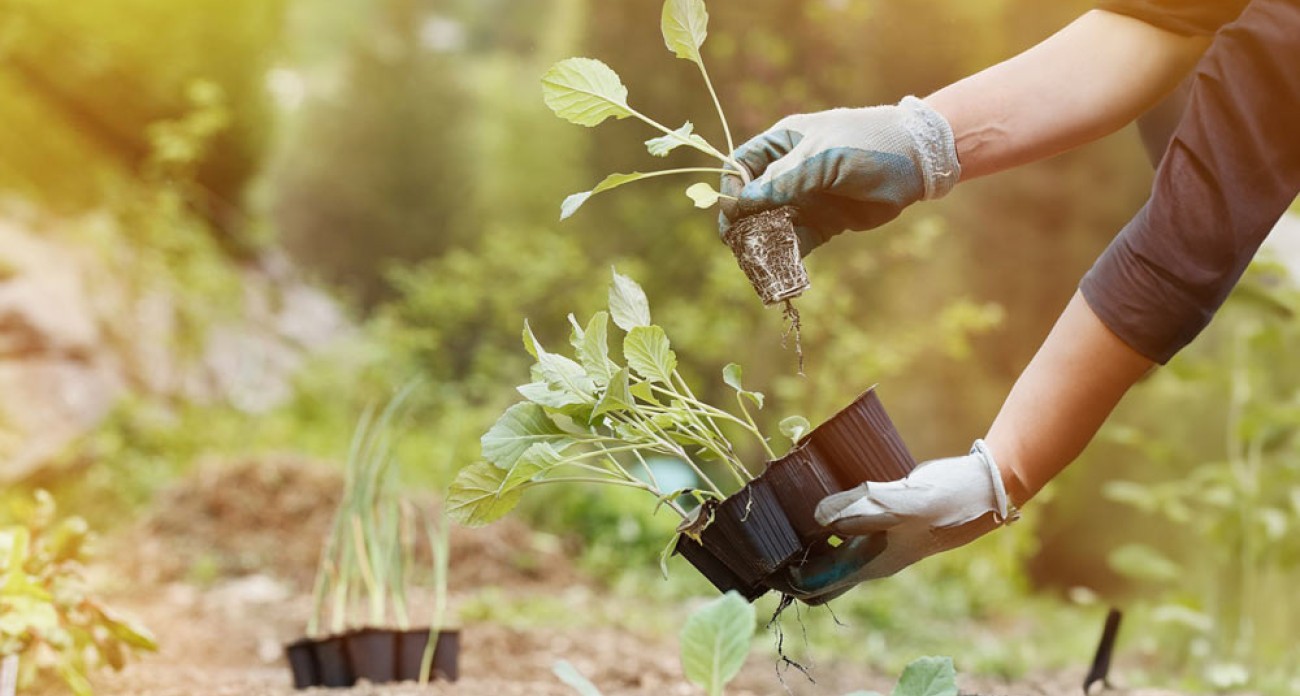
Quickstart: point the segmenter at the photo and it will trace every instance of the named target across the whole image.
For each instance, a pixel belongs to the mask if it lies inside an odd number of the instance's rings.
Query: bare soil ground
[[[677,645],[672,638],[620,622],[576,621],[564,626],[522,627],[487,621],[462,627],[461,680],[422,687],[410,684],[294,692],[282,655],[282,645],[300,636],[311,608],[307,587],[331,507],[341,485],[338,478],[304,461],[284,460],[212,463],[162,498],[156,511],[134,530],[111,542],[114,597],[123,610],[143,620],[158,636],[161,652],[136,659],[122,672],[96,676],[97,693],[146,696],[289,696],[298,692],[350,696],[426,694],[502,696],[568,696],[573,693],[550,672],[556,660],[567,659],[610,696],[684,696],[702,693],[682,678]],[[507,520],[481,530],[458,530],[453,551],[453,588],[490,587],[512,602],[533,599],[559,605],[575,617],[605,617],[619,603],[573,569],[559,550],[535,563],[519,564],[519,553],[547,554],[528,544],[529,531]],[[791,670],[784,675],[790,693],[836,695],[863,688],[889,693],[894,677],[877,673],[847,657],[842,661],[815,665],[816,685]],[[1055,673],[1010,684],[962,677],[963,693],[1038,696],[1078,696],[1083,665],[1077,673]],[[729,694],[759,696],[787,694],[769,651],[755,650]],[[1177,696],[1150,690],[1117,693],[1133,696]],[[193,577],[197,566],[205,577]]]

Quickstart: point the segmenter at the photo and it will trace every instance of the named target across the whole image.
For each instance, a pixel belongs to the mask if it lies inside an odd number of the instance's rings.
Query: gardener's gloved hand
[[[720,191],[739,200],[725,204],[718,224],[723,233],[734,219],[780,206],[793,205],[799,210],[796,226],[803,255],[841,231],[871,229],[895,218],[904,207],[918,200],[940,198],[956,184],[961,173],[953,133],[946,119],[917,98],[908,96],[896,106],[842,109],[786,117],[762,134],[741,145],[732,155],[748,169],[754,181],[742,187],[741,177],[724,173]]]
[[[928,556],[961,546],[1018,518],[1004,488],[1001,473],[982,439],[976,441],[969,455],[922,463],[904,480],[882,483],[869,483],[826,497],[816,509],[816,520],[847,540],[835,549],[800,564],[793,564],[772,581],[772,587],[814,604],[823,603],[863,581],[889,576]]]

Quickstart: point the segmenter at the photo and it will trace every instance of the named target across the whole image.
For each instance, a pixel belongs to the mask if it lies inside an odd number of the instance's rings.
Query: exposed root
[[[782,336],[782,347],[785,348],[787,344],[787,338],[793,331],[794,337],[794,348],[798,363],[798,373],[801,377],[805,376],[804,369],[804,357],[801,342],[801,318],[798,310],[790,299],[784,300],[783,317],[789,324]]]
[[[784,677],[786,671],[792,667],[799,671],[810,683],[817,684],[811,673],[811,665],[806,666],[789,657],[784,650],[784,631],[779,619],[785,610],[795,602],[793,595],[783,594],[780,603],[767,623],[765,629],[774,629],[777,641],[778,660],[774,667],[779,681],[787,694],[791,693]],[[808,646],[806,627],[796,605],[796,618],[802,630],[805,650]]]

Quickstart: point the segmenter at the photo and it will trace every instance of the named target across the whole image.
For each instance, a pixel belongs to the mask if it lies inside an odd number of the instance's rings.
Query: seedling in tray
[[[695,63],[713,101],[726,141],[726,154],[697,133],[691,120],[674,130],[642,113],[628,103],[628,92],[617,73],[602,61],[590,58],[568,58],[554,65],[542,78],[544,100],[557,116],[579,125],[593,127],[609,119],[636,118],[662,134],[644,142],[650,155],[663,158],[679,147],[689,147],[715,160],[721,167],[693,167],[610,174],[590,190],[568,196],[561,206],[561,220],[569,217],[593,195],[642,179],[681,174],[709,174],[739,177],[746,185],[750,180],[749,170],[728,154],[736,150],[730,128],[700,52],[707,36],[708,14],[703,0],[667,0],[662,8],[661,29],[666,46],[675,56]],[[765,304],[784,303],[798,350],[798,315],[790,301],[811,286],[801,258],[793,222],[797,211],[788,207],[741,218],[722,236]],[[708,208],[729,197],[716,191],[709,183],[697,182],[684,190],[698,208]]]
[[[449,513],[469,526],[487,524],[512,510],[526,490],[540,485],[590,483],[637,488],[680,515],[682,522],[662,557],[678,551],[722,591],[735,589],[751,600],[764,593],[763,579],[826,543],[829,534],[813,520],[814,505],[823,497],[869,480],[890,480],[904,477],[914,464],[871,390],[814,432],[803,417],[786,418],[780,427],[797,445],[779,460],[749,410],[763,407],[764,395],[744,388],[739,365],[725,367],[721,378],[735,391],[734,411],[700,401],[677,369],[677,358],[662,327],[652,324],[646,295],[634,281],[615,272],[609,295],[609,312],[597,312],[584,326],[570,314],[575,360],[546,350],[525,323],[523,339],[526,350],[536,359],[530,382],[517,388],[525,400],[510,407],[481,439],[484,461],[463,468],[449,489]],[[673,457],[691,468],[701,484],[686,490],[663,491],[648,460],[653,455]],[[771,460],[757,476],[740,458],[723,425],[752,436]],[[610,319],[623,331],[621,365],[610,356]],[[700,466],[703,461],[719,461],[723,473],[715,480]]]

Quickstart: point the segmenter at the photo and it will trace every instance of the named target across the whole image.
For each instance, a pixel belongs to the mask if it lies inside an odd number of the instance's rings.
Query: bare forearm
[[[999,466],[1013,502],[1022,504],[1078,456],[1129,388],[1154,364],[1125,344],[1100,321],[1077,291],[1038,351],[1015,384],[985,439]]]
[[[1113,132],[1143,113],[1178,84],[1208,46],[1209,38],[1181,36],[1121,15],[1094,9],[1049,38],[1021,54],[942,89],[923,100],[949,120],[955,136],[964,181],[1057,154]]]

